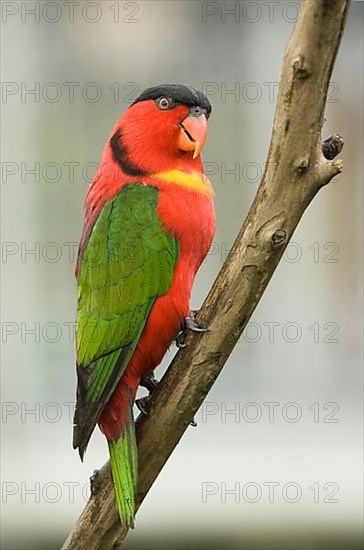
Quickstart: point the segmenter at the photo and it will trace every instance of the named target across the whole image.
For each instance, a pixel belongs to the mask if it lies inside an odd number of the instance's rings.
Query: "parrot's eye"
[[[171,102],[168,98],[164,97],[162,97],[158,99],[157,104],[158,108],[162,110],[166,110],[170,107],[171,103]]]
[[[192,115],[198,117],[205,113],[206,111],[199,106],[195,106],[191,108],[190,111]]]

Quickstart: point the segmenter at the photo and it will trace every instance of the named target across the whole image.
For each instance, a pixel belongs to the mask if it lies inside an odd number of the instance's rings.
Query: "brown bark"
[[[187,338],[187,347],[179,351],[152,397],[149,416],[138,419],[137,430],[139,461],[139,474],[137,504],[139,506],[170,455],[176,446],[228,358],[257,305],[303,213],[318,191],[342,170],[342,161],[333,159],[343,146],[340,136],[333,136],[329,144],[320,140],[328,85],[342,34],[349,0],[303,0],[300,16],[294,28],[285,53],[270,147],[265,171],[256,196],[247,217],[225,262],[198,316],[198,322],[210,328],[204,335],[190,333]],[[92,494],[74,529],[63,546],[63,550],[98,550],[111,548],[124,539],[128,531],[120,524],[116,510],[108,462],[98,473],[92,485]]]

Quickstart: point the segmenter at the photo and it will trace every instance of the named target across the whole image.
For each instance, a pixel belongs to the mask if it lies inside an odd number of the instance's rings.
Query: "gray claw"
[[[209,330],[206,328],[202,327],[198,325],[195,319],[196,315],[197,315],[197,311],[193,310],[191,310],[190,314],[186,317],[184,323],[185,323],[185,327],[190,330],[196,332],[206,332]]]
[[[208,331],[208,329],[200,326],[196,322],[195,318],[198,312],[195,310],[191,310],[188,316],[183,320],[182,330],[178,334],[175,339],[176,346],[181,349],[187,346],[187,344],[185,344],[186,330],[190,330],[194,332],[202,333]]]
[[[149,374],[146,374],[141,377],[140,382],[140,386],[144,387],[148,390],[151,395],[155,389],[159,386],[159,382],[160,381],[155,378],[153,373]]]
[[[149,396],[145,396],[145,397],[138,399],[135,402],[135,404],[141,413],[147,416],[149,415],[149,412],[146,407],[148,405],[150,398]]]
[[[180,331],[176,337],[175,340],[176,346],[180,349],[184,348],[188,345],[184,342],[185,339],[185,335],[184,331]]]

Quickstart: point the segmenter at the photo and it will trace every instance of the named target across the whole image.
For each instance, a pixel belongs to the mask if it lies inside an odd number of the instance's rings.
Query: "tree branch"
[[[321,144],[321,131],[329,81],[342,34],[349,0],[304,0],[300,15],[286,49],[270,147],[265,171],[253,204],[226,261],[221,270],[198,316],[198,322],[210,328],[204,335],[189,334],[186,341],[188,346],[178,352],[152,398],[150,415],[137,420],[139,471],[137,506],[141,503],[170,455],[176,446],[228,358],[257,305],[303,213],[318,191],[342,170],[342,162],[334,159],[344,144],[338,133]],[[125,538],[127,531],[120,523],[115,507],[113,487],[108,462],[97,474],[92,483],[92,494],[74,529],[63,546],[63,550],[98,550],[114,547]]]

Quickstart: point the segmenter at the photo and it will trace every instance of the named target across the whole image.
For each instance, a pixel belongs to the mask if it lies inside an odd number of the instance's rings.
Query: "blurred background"
[[[96,429],[82,465],[71,445],[75,382],[73,334],[76,302],[74,260],[82,225],[84,197],[113,123],[145,87],[166,82],[188,83],[207,92],[214,108],[203,159],[216,191],[217,231],[213,246],[199,273],[193,292],[193,307],[199,308],[221,266],[255,195],[268,151],[283,52],[300,9],[297,2],[86,1],[74,2],[2,2],[2,285],[2,548],[22,550],[59,549],[87,501],[89,476],[107,460],[107,444]],[[352,2],[329,91],[324,136],[339,131],[344,137],[344,172],[319,193],[305,214],[255,314],[196,418],[199,427],[189,428],[139,510],[135,530],[126,538],[125,549],[215,548],[248,549],[352,549],[362,547],[362,364],[363,2]],[[176,350],[173,345],[164,362],[165,368]]]

